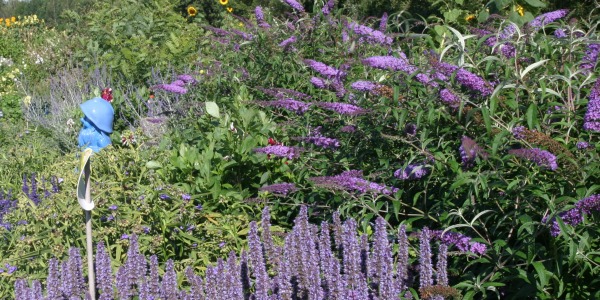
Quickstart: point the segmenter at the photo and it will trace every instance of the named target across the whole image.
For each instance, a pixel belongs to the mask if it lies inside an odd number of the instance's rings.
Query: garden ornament
[[[88,278],[89,294],[91,299],[95,300],[95,279],[94,272],[93,251],[91,211],[95,206],[91,196],[91,181],[90,176],[91,172],[90,159],[93,154],[98,152],[102,149],[111,144],[110,135],[113,131],[114,110],[110,102],[112,99],[112,92],[109,88],[102,91],[102,98],[98,97],[89,100],[81,104],[80,107],[85,116],[81,120],[83,126],[79,134],[78,139],[79,147],[84,148],[81,156],[80,171],[77,187],[77,196],[79,204],[85,212],[86,242],[88,265]]]
[[[109,135],[113,132],[114,109],[109,102],[99,97],[96,97],[81,104],[80,107],[85,115],[81,120],[83,127],[79,133],[78,142],[80,147],[90,148],[95,152],[97,152],[111,143]]]

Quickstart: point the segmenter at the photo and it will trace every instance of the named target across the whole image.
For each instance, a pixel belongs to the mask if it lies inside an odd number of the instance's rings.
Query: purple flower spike
[[[575,226],[583,222],[584,216],[590,214],[595,211],[600,211],[600,194],[596,194],[589,197],[583,199],[579,201],[575,204],[575,207],[567,211],[561,213],[556,217],[561,219],[566,225]],[[558,223],[556,219],[552,219],[552,224],[550,229],[552,236],[558,236],[561,231]]]
[[[553,171],[557,169],[558,167],[557,161],[557,157],[553,154],[548,151],[537,148],[530,149],[515,149],[509,150],[509,154],[515,155],[515,156],[529,160],[537,164],[538,166],[545,167]]]
[[[409,63],[406,57],[402,53],[402,57],[386,56],[375,56],[367,58],[362,61],[363,64],[371,67],[385,70],[402,71],[406,73],[411,74],[417,70],[417,68]]]
[[[306,64],[311,68],[327,78],[343,78],[347,75],[346,72],[340,70],[317,61],[309,59],[305,59],[304,62]]]
[[[429,167],[423,163],[424,164],[412,164],[408,165],[406,168],[395,170],[394,175],[395,177],[401,180],[414,180],[419,179],[429,174]]]
[[[321,102],[317,104],[321,108],[325,109],[337,112],[337,113],[345,115],[349,115],[354,116],[364,114],[368,112],[368,110],[349,104],[345,103],[331,102]]]
[[[183,87],[171,84],[161,84],[159,85],[154,86],[154,88],[163,90],[169,92],[177,94],[186,94],[188,90]]]
[[[288,110],[292,111],[298,114],[304,114],[309,108],[313,104],[295,100],[290,98],[281,99],[270,101],[259,101],[256,103],[262,106],[282,108]]]
[[[262,28],[270,28],[271,26],[266,22],[264,18],[264,14],[262,10],[262,7],[258,6],[255,9],[255,14],[258,26]]]
[[[538,29],[548,24],[563,18],[569,13],[569,9],[562,9],[550,12],[538,16],[527,24],[535,29]]]
[[[285,0],[283,1],[295,10],[301,13],[305,12],[305,11],[304,7],[300,3],[295,0]]]
[[[370,81],[359,80],[361,81],[357,81],[351,84],[351,88],[355,89],[356,90],[365,92],[369,92],[377,88],[382,86],[378,84]]]
[[[584,116],[584,122],[583,129],[590,131],[600,132],[600,78],[598,78],[590,92],[588,105],[587,110]]]
[[[261,191],[268,192],[277,195],[281,195],[285,196],[290,193],[292,193],[298,190],[294,184],[292,183],[278,183],[280,184],[275,184],[264,186],[259,189]]]
[[[269,155],[272,155],[280,157],[286,157],[287,159],[291,159],[298,158],[300,155],[301,149],[297,147],[292,147],[280,145],[270,145],[268,146],[254,149],[255,152],[262,153]]]

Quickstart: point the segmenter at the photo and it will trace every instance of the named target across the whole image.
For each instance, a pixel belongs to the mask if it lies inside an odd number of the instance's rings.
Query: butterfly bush
[[[443,103],[449,107],[455,109],[459,107],[461,102],[461,100],[459,96],[458,96],[452,91],[450,89],[444,88],[445,89],[441,89],[439,93],[439,97],[442,103]]]
[[[332,11],[334,7],[335,3],[335,1],[333,0],[328,0],[322,8],[321,11],[324,14],[322,15],[328,16]]]
[[[461,161],[462,165],[466,168],[472,166],[477,156],[484,158],[488,158],[488,154],[472,139],[464,135],[461,140],[461,144],[459,150],[461,157]]]
[[[582,59],[579,68],[584,70],[583,71],[585,75],[589,74],[592,70],[593,71],[597,63],[600,52],[600,44],[596,43],[592,43],[587,45],[586,50]]]
[[[575,207],[567,211],[559,213],[557,217],[553,219],[550,230],[551,234],[555,237],[559,235],[561,231],[560,227],[556,218],[560,218],[566,225],[575,226],[579,224],[584,221],[584,216],[592,214],[595,211],[600,211],[600,194],[596,194],[589,197],[583,199],[579,201],[575,204]]]
[[[311,59],[306,59],[305,58],[304,63],[317,72],[321,74],[321,75],[331,79],[336,78],[344,78],[347,74],[347,73],[343,71],[333,67],[327,65],[321,62],[316,61]]]

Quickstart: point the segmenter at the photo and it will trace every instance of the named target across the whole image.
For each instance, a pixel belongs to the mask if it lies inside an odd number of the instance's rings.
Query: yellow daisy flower
[[[516,9],[515,7],[516,13],[517,11],[520,16],[524,16],[524,8],[520,5],[517,4]]]
[[[228,4],[228,0],[219,0],[219,3],[222,5],[227,5]]]
[[[469,15],[465,17],[465,20],[468,22],[472,21],[477,17],[473,14],[469,14]]]
[[[231,7],[227,7],[227,10],[230,14],[233,10],[233,8]]]
[[[195,7],[191,6],[190,5],[187,9],[187,12],[190,17],[193,17],[197,15],[197,9]]]
[[[14,17],[15,16],[11,17],[11,22],[14,23],[16,22],[16,18]]]

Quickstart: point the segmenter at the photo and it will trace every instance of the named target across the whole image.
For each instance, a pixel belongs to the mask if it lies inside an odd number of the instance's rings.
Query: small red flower
[[[114,101],[113,100],[112,89],[110,88],[106,88],[102,90],[101,97],[102,98],[107,101],[110,102]]]
[[[279,145],[281,145],[281,143],[279,143],[275,140],[273,138],[269,138],[268,140],[268,144],[272,146]]]

